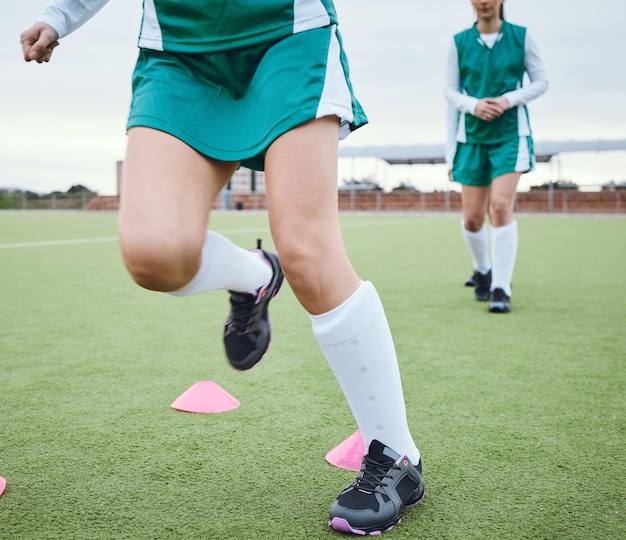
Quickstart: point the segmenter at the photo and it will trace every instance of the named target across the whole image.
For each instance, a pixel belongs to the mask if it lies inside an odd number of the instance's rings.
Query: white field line
[[[69,239],[62,240],[42,241],[0,244],[0,249],[30,248],[37,247],[58,246],[65,245],[86,244],[117,241],[118,237],[101,237],[99,238]]]
[[[102,237],[40,241],[12,243],[4,243],[0,244],[0,249],[10,249],[31,248],[57,246],[87,244],[113,242],[118,241],[118,236],[111,237]],[[370,220],[342,224],[342,228],[348,228],[369,226],[392,225],[406,223],[407,219],[391,219],[389,220],[381,220],[374,223]],[[233,229],[216,231],[223,235],[233,234],[244,234],[254,232],[268,232],[268,228],[257,228]]]

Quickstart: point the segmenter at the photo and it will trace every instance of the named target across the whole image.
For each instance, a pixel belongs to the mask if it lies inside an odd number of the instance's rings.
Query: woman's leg
[[[476,186],[462,185],[462,205],[464,218],[461,224],[463,239],[471,257],[474,271],[473,279],[476,299],[480,301],[485,301],[489,299],[491,283],[491,265],[489,246],[489,236],[486,221],[489,188],[485,186],[480,187]]]
[[[314,333],[349,403],[366,445],[374,438],[417,462],[420,456],[408,429],[403,394],[394,345],[385,314],[376,290],[371,283],[361,281],[348,259],[339,227],[337,181],[337,154],[339,125],[336,117],[326,117],[305,124],[283,135],[272,144],[266,155],[266,184],[271,229],[285,275],[298,299],[310,315]]]
[[[492,180],[489,199],[489,215],[492,226],[497,227],[502,227],[508,225],[513,221],[513,217],[516,199],[517,189],[518,183],[522,173],[514,172],[503,175],[497,177]]]
[[[493,266],[492,275],[492,290],[501,289],[510,297],[511,293],[511,283],[516,259],[518,244],[518,235],[517,224],[514,218],[514,211],[517,187],[521,174],[516,172],[507,174],[494,178],[491,185],[491,191],[489,203],[489,212],[491,224],[491,257]]]
[[[488,210],[489,190],[489,186],[482,186],[462,185],[462,191],[461,195],[462,201],[462,206],[465,229],[471,232],[475,233],[481,230],[485,222]]]
[[[149,289],[183,295],[217,289],[234,288],[241,290],[255,289],[270,280],[271,274],[266,263],[257,255],[238,247],[224,237],[206,230],[209,215],[215,199],[236,168],[238,163],[225,163],[212,160],[200,154],[175,137],[153,129],[137,127],[130,130],[121,199],[119,230],[123,259],[131,275],[140,286]]]
[[[352,485],[342,491],[330,509],[330,526],[341,531],[376,534],[391,527],[400,520],[403,509],[418,503],[424,496],[420,456],[408,428],[403,393],[394,344],[381,301],[373,285],[358,278],[347,257],[341,235],[338,216],[337,174],[338,120],[334,117],[325,117],[300,126],[277,139],[266,153],[266,180],[271,228],[286,275],[298,299],[309,313],[314,334],[343,392],[355,418],[367,450],[362,463],[362,471]]]

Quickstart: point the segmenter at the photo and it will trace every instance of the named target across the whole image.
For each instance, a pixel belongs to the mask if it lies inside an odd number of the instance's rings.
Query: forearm
[[[60,38],[69,34],[81,26],[100,10],[110,0],[56,0],[46,7],[43,14],[38,20],[47,24],[54,28]]]
[[[450,87],[446,87],[444,93],[446,99],[449,105],[458,111],[474,115],[475,113],[476,106],[479,100],[476,98],[460,92]]]

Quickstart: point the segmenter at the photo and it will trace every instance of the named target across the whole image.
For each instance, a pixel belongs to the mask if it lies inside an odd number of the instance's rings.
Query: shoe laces
[[[501,289],[500,288],[496,288],[493,292],[492,299],[493,301],[502,302],[507,300],[507,296],[505,292]]]
[[[364,465],[361,469],[361,473],[352,486],[361,491],[369,493],[373,493],[377,487],[382,487],[386,486],[384,480],[388,473],[395,465],[395,463],[390,461],[380,462],[372,458],[368,455],[364,455]]]
[[[237,331],[242,332],[247,331],[254,321],[254,310],[257,304],[258,295],[247,293],[235,293],[231,292],[231,299],[232,313],[231,326],[234,326]]]

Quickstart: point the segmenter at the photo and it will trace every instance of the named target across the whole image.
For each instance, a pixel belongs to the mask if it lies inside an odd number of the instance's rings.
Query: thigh
[[[339,225],[337,179],[339,120],[332,115],[306,123],[282,135],[269,148],[266,155],[266,187],[271,230],[287,277],[298,299],[310,313],[319,313],[327,311],[342,303],[358,286],[359,280],[350,263],[346,254]]]
[[[237,164],[214,161],[200,154],[175,137],[164,132],[147,128],[137,127],[129,130],[127,154],[124,169],[119,222],[120,236],[123,246],[154,245],[164,248],[177,245],[186,248],[200,249],[204,240],[210,210],[218,193],[236,169]]]

